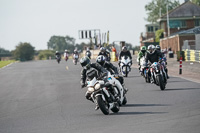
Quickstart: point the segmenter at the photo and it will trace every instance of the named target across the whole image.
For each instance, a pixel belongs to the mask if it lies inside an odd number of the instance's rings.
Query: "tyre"
[[[157,76],[158,83],[160,87],[161,90],[164,90],[165,88],[165,84],[162,76],[160,75]]]
[[[127,101],[127,99],[125,95],[123,102],[122,101],[122,105],[126,105]]]
[[[146,73],[145,81],[148,83],[150,83],[150,78],[148,73]]]
[[[126,78],[128,75],[127,69],[127,65],[126,68],[125,73],[126,71],[125,76]]]
[[[120,108],[118,103],[114,103],[114,107],[110,110],[115,113],[119,112]]]
[[[108,115],[109,113],[109,108],[103,100],[101,96],[102,95],[98,95],[96,99],[97,99],[97,102],[101,111],[104,113],[102,114]]]

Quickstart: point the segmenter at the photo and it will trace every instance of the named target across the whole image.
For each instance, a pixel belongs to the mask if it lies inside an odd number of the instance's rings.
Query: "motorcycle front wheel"
[[[103,100],[101,96],[102,95],[98,95],[96,98],[98,104],[100,109],[103,113],[103,114],[108,115],[109,113],[109,108]]]
[[[164,90],[165,88],[165,84],[162,76],[161,75],[157,75],[157,80],[161,90]]]

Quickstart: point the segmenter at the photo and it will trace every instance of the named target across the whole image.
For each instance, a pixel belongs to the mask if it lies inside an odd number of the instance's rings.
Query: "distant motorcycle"
[[[78,54],[74,54],[73,57],[73,62],[76,66],[78,61],[79,55]]]
[[[110,84],[105,84],[104,79],[103,81],[103,76],[98,78],[97,79],[97,74],[95,74],[98,72],[94,72],[96,73],[92,76],[94,78],[89,78],[92,79],[87,81],[88,92],[92,93],[91,94],[91,97],[95,104],[99,106],[100,110],[104,113],[103,114],[107,115],[109,114],[109,110],[110,110],[115,113],[117,113],[120,109],[119,105],[116,101],[115,97],[113,95],[109,90],[110,90],[109,88],[111,87]]]
[[[58,63],[59,64],[61,60],[61,56],[57,56],[56,54],[56,60]]]
[[[131,64],[132,66],[130,58],[127,56],[122,56],[122,58],[120,64],[120,69],[122,73],[122,76],[127,77],[129,72],[130,72],[131,68]]]

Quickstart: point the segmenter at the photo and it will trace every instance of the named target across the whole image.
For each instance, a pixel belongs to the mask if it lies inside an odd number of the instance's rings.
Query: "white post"
[[[170,36],[170,32],[169,21],[168,6],[168,1],[167,4],[167,20],[168,32],[168,36]]]

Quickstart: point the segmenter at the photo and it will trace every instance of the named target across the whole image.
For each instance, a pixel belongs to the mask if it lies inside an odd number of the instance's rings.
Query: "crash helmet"
[[[158,45],[156,45],[156,50],[161,51],[161,47]]]
[[[102,67],[105,63],[106,59],[103,55],[99,55],[96,59],[96,62],[100,64]]]
[[[65,50],[66,54],[68,51],[69,50]]]
[[[142,46],[141,48],[141,52],[144,53],[146,52],[146,46]]]
[[[57,50],[56,53],[59,53]]]
[[[127,47],[125,46],[123,46],[122,49],[122,51],[126,52],[127,51]]]
[[[105,52],[107,50],[103,47],[101,47],[100,50],[100,52]]]
[[[81,57],[80,62],[81,66],[85,69],[89,69],[90,68],[90,64],[91,64],[90,60],[87,56],[82,58]]]
[[[151,54],[153,54],[155,51],[155,46],[153,45],[149,45],[147,49],[148,51],[147,52]]]

